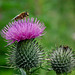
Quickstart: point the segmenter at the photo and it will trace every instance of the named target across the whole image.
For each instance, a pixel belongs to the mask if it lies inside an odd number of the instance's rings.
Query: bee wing
[[[11,21],[15,19],[15,18],[19,16],[18,14],[17,16],[16,16],[12,19],[11,20]]]

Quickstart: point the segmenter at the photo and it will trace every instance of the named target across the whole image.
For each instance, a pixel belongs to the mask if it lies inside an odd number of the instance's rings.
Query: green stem
[[[28,69],[26,72],[26,75],[31,75]]]
[[[60,73],[62,74],[57,73],[56,75],[67,75],[67,73]]]
[[[62,74],[55,74],[58,75],[64,75]]]

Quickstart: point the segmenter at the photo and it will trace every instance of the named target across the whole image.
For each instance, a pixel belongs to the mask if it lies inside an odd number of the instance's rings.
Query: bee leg
[[[23,18],[26,19],[26,17]]]

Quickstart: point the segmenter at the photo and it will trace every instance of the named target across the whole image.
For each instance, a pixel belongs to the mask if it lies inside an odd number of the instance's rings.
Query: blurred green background
[[[11,22],[11,19],[18,14],[24,11],[28,11],[30,14],[31,15],[28,17],[32,17],[36,18],[36,17],[42,22],[45,24],[46,28],[45,30],[46,34],[39,39],[38,39],[39,41],[45,49],[46,52],[51,51],[51,47],[52,48],[56,46],[62,45],[66,45],[70,46],[74,51],[75,49],[75,1],[73,0],[0,0],[0,32],[1,30],[4,26],[10,22]],[[8,57],[4,54],[7,53],[8,49],[8,47],[3,47],[7,45],[7,44],[1,36],[0,37],[0,66],[3,65],[3,66],[7,66],[6,61],[6,59],[4,58]],[[14,70],[13,69],[5,68],[0,67],[0,75],[12,75],[14,74]],[[48,73],[44,70],[38,70],[39,74],[37,75],[55,75],[57,74],[53,71],[48,72]],[[75,75],[75,71],[72,71],[70,75]]]

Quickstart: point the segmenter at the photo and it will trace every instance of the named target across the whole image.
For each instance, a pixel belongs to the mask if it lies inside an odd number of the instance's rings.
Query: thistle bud
[[[36,41],[37,40],[31,39],[29,40],[24,40],[17,43],[12,47],[12,50],[10,54],[9,52],[9,64],[10,64],[15,67],[20,68],[22,68],[26,70],[26,71],[31,69],[31,68],[39,66],[39,65],[41,62],[43,58],[43,54],[42,47],[39,45],[38,44]]]
[[[70,72],[73,68],[75,65],[75,58],[72,56],[74,56],[71,49],[67,46],[60,46],[60,47],[53,51],[53,53],[52,53],[50,58],[51,60],[51,65],[53,69],[57,74],[66,73]]]

